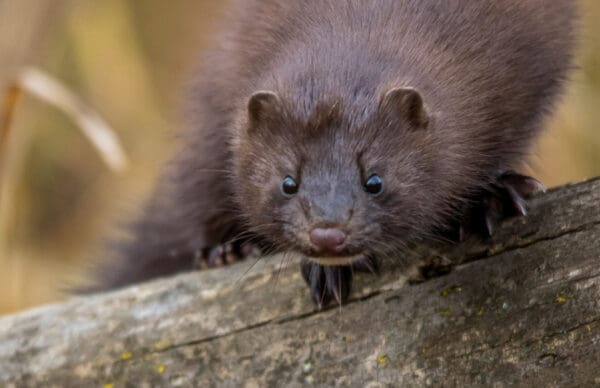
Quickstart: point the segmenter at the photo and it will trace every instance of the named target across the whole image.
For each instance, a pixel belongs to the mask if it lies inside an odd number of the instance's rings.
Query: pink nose
[[[313,228],[310,233],[310,239],[319,252],[323,252],[324,251],[336,253],[340,252],[345,246],[346,234],[342,230],[335,228]]]

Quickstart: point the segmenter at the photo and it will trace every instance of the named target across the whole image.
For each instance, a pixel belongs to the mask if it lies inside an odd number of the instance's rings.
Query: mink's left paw
[[[306,259],[302,259],[301,264],[301,272],[310,289],[311,297],[316,305],[320,308],[326,307],[334,298],[340,304],[347,299],[350,292],[352,281],[352,270],[350,266],[324,266],[310,261]]]
[[[508,171],[499,175],[488,191],[484,192],[481,196],[479,201],[472,209],[466,222],[461,225],[460,236],[460,240],[464,239],[464,233],[479,233],[489,237],[492,236],[498,223],[504,218],[518,215],[523,216],[527,215],[526,199],[536,192],[541,191],[545,191],[545,187],[541,182],[534,178],[516,173],[512,171]]]
[[[375,274],[378,270],[378,264],[376,260],[372,258],[363,258],[350,265],[338,266],[324,266],[313,262],[307,259],[302,259],[301,264],[301,271],[304,279],[309,286],[312,300],[320,308],[325,307],[334,300],[339,304],[343,303],[348,297],[351,291],[353,271],[371,273]]]

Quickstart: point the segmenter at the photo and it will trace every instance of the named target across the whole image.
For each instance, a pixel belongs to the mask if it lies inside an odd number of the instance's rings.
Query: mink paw
[[[545,191],[545,187],[541,182],[534,178],[516,173],[512,171],[508,171],[498,176],[496,181],[489,190],[483,193],[480,198],[480,202],[472,208],[465,222],[460,225],[458,239],[462,242],[467,234],[482,234],[487,237],[492,236],[496,227],[502,219],[514,216],[523,216],[527,215],[526,201],[531,195],[539,191]]]
[[[339,304],[343,303],[348,297],[350,293],[352,284],[353,271],[375,273],[379,270],[377,261],[371,258],[365,258],[350,265],[338,266],[324,266],[310,261],[306,259],[302,259],[301,264],[301,271],[304,279],[309,286],[312,300],[320,308],[324,308],[334,300]]]
[[[198,251],[195,258],[195,267],[199,269],[205,269],[222,267],[242,260],[254,253],[256,249],[252,244],[237,242],[227,242],[227,243],[216,245],[215,246]]]

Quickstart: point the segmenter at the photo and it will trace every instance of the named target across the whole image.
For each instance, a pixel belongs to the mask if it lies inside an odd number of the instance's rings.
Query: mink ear
[[[250,128],[256,127],[258,125],[273,116],[278,109],[279,103],[279,98],[276,93],[269,91],[257,91],[250,98],[247,105],[248,111]]]
[[[409,87],[397,87],[387,91],[382,98],[381,103],[381,107],[387,111],[392,112],[397,112],[415,128],[426,128],[429,122],[429,118],[422,97],[418,91]]]

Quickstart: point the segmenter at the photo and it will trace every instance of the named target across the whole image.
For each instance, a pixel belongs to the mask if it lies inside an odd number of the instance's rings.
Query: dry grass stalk
[[[27,93],[59,109],[69,116],[93,145],[109,168],[116,172],[122,172],[128,164],[126,155],[114,130],[92,109],[88,106],[77,96],[55,79],[38,69],[32,68],[26,68],[19,74],[17,83]]]

